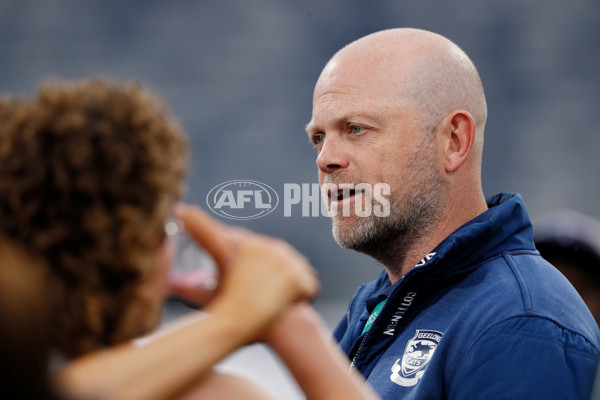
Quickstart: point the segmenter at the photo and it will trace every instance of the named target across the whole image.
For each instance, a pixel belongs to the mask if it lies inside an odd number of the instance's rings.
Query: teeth
[[[356,194],[356,191],[353,189],[347,190],[339,189],[336,196],[336,200],[342,200],[345,198],[343,194],[347,194],[349,198],[350,197]]]

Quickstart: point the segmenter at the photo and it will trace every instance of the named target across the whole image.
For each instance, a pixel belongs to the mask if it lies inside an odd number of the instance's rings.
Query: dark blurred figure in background
[[[534,228],[534,238],[537,248],[543,257],[561,271],[574,286],[585,302],[597,322],[600,322],[600,221],[592,217],[573,210],[560,210],[542,216]]]

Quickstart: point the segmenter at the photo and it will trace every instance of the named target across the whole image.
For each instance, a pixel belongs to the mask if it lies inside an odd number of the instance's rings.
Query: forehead
[[[316,84],[313,96],[314,101],[326,94],[355,94],[384,95],[389,92],[390,80],[386,78],[386,71],[375,65],[361,61],[354,62],[345,58],[340,57],[340,60],[333,60],[328,63],[321,74]]]
[[[359,101],[363,103],[388,103],[398,100],[402,94],[402,88],[406,75],[397,65],[391,67],[391,63],[384,59],[377,58],[367,54],[344,53],[339,55],[328,63],[321,74],[316,84],[313,96],[313,107],[335,100],[352,97],[352,101]]]
[[[389,88],[382,87],[372,80],[342,79],[336,78],[318,82],[314,93],[312,118],[306,129],[310,132],[322,128],[327,125],[347,122],[354,119],[359,122],[376,125],[384,125],[390,119],[401,115],[409,111],[408,106],[402,99],[399,93]]]
[[[363,91],[358,88],[352,88],[352,90],[338,90],[325,92],[314,98],[313,105],[313,110],[311,123],[325,123],[332,119],[339,119],[343,117],[360,116],[364,118],[379,119],[388,114],[394,109],[389,102],[379,97],[371,97],[368,92]]]

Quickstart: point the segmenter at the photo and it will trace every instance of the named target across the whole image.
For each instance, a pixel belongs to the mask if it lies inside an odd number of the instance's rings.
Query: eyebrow
[[[359,113],[349,113],[342,116],[338,118],[332,120],[333,125],[338,125],[343,122],[346,122],[353,119],[365,119],[369,123],[378,126],[382,123],[377,121],[377,118],[379,118],[379,115],[368,115],[363,113],[357,112]],[[305,130],[310,138],[314,132],[324,130],[317,124],[315,124],[311,119],[305,126]]]
[[[313,123],[312,124],[312,120],[305,124],[304,128],[306,132],[309,137],[310,138],[313,132],[318,130],[317,126]]]

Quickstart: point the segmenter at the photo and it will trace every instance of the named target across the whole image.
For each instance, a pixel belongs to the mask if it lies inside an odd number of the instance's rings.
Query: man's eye
[[[352,125],[350,128],[352,133],[358,134],[356,133],[361,133],[363,129],[361,126],[356,125]]]
[[[313,137],[313,143],[316,145],[322,143],[324,139],[323,135],[316,135],[314,136]]]

